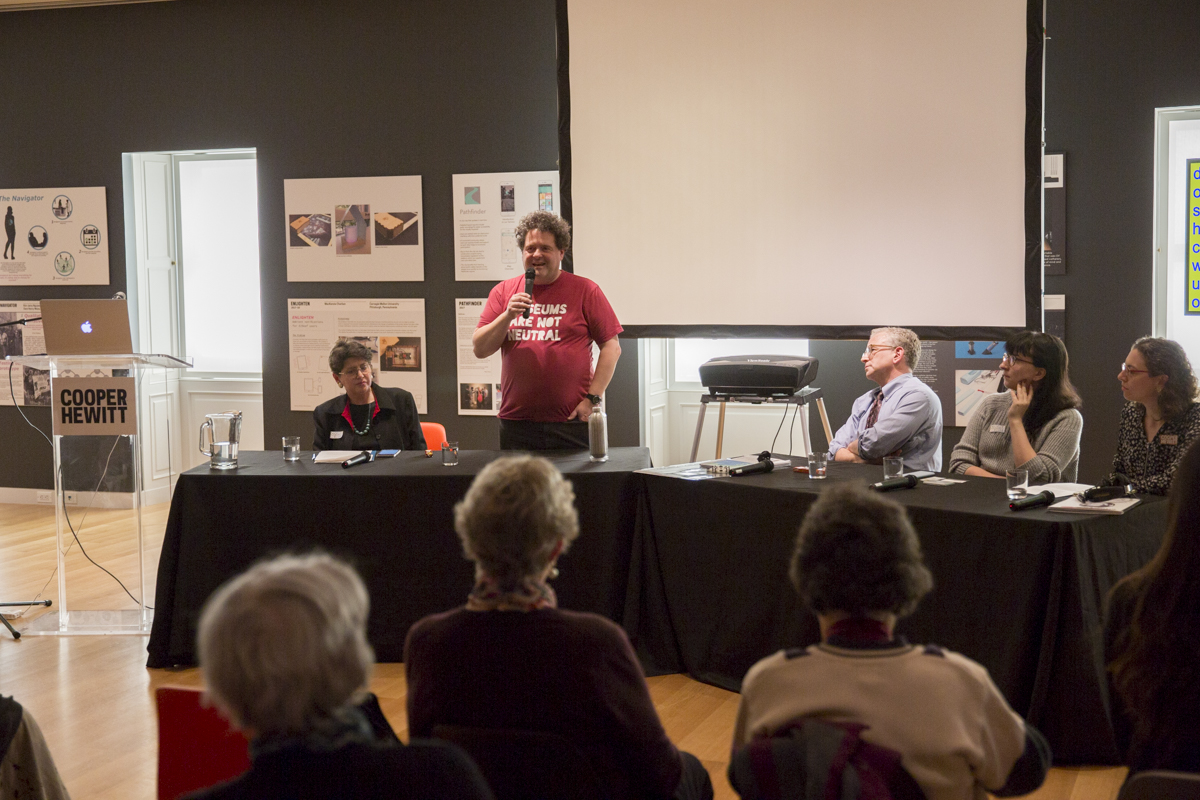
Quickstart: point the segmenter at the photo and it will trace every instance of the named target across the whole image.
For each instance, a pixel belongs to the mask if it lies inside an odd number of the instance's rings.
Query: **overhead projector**
[[[791,396],[816,379],[819,359],[803,356],[773,355],[738,355],[713,358],[701,365],[699,369],[701,382],[713,396],[747,396],[776,397]]]

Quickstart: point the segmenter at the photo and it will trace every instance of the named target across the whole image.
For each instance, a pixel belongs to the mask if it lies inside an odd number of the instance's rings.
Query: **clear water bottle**
[[[596,404],[589,417],[588,423],[590,460],[594,462],[608,461],[607,418],[602,408]]]

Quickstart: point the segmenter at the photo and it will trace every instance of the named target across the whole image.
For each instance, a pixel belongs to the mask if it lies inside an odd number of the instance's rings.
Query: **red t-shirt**
[[[502,347],[501,405],[498,413],[502,419],[565,422],[587,392],[592,379],[592,343],[602,344],[616,337],[623,329],[606,297],[594,281],[563,271],[552,284],[533,286],[533,305],[529,319],[518,318],[511,323]],[[505,312],[512,295],[524,291],[524,276],[520,275],[497,284],[491,291],[477,327],[487,325]]]

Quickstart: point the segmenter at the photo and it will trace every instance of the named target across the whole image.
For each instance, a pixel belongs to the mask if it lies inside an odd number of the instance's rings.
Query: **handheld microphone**
[[[366,463],[374,460],[375,454],[373,451],[365,450],[341,463],[342,467],[347,468],[363,463]]]
[[[532,297],[533,286],[536,273],[534,269],[528,269],[525,273],[525,283],[524,292]],[[528,307],[523,313],[523,318],[528,319],[530,315],[530,310]]]
[[[1083,491],[1080,495],[1080,499],[1085,502],[1099,502],[1128,496],[1135,493],[1134,486],[1128,485],[1102,486],[1096,486]]]
[[[918,475],[912,473],[884,480],[870,485],[870,488],[876,491],[883,492],[901,489],[908,489],[915,488],[918,484],[920,480]]]
[[[1011,510],[1018,511],[1031,509],[1048,506],[1055,502],[1056,498],[1055,494],[1048,490],[1010,502],[1009,506]]]
[[[729,472],[730,477],[734,477],[748,475],[772,472],[775,466],[773,461],[766,460],[731,468]]]

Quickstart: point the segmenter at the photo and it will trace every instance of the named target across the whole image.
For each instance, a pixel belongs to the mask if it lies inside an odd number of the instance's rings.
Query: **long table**
[[[199,613],[206,599],[222,583],[270,553],[320,548],[351,560],[363,575],[372,601],[367,633],[380,661],[400,661],[408,628],[423,616],[463,605],[473,582],[473,566],[464,557],[452,521],[453,507],[481,469],[503,453],[462,450],[458,467],[442,467],[438,453],[431,460],[418,451],[343,470],[338,464],[314,464],[306,453],[299,462],[284,462],[279,452],[241,452],[238,469],[224,472],[198,467],[182,474],[175,489],[159,562],[154,619],[148,648],[150,668],[196,664],[194,640]],[[651,465],[647,448],[612,448],[607,463],[591,463],[586,452],[546,454],[572,482],[581,519],[581,535],[559,562],[561,576],[553,583],[563,607],[622,619],[627,583],[635,503],[632,471]]]
[[[912,616],[901,621],[897,631],[913,642],[940,644],[984,664],[1013,707],[1049,737],[1057,763],[1118,763],[1106,712],[1108,697],[1098,637],[1104,596],[1115,581],[1147,562],[1157,550],[1166,525],[1166,499],[1150,497],[1122,516],[1080,516],[1044,510],[1010,512],[1002,480],[969,477],[960,486],[921,486],[889,495],[906,506],[918,531],[935,586]],[[799,522],[824,485],[846,481],[879,481],[879,467],[833,463],[824,482],[788,470],[747,478],[690,481],[650,474],[638,474],[638,503],[631,577],[623,622],[649,672],[685,672],[700,680],[735,691],[752,663],[782,648],[807,645],[820,640],[815,619],[801,607],[787,574]]]

